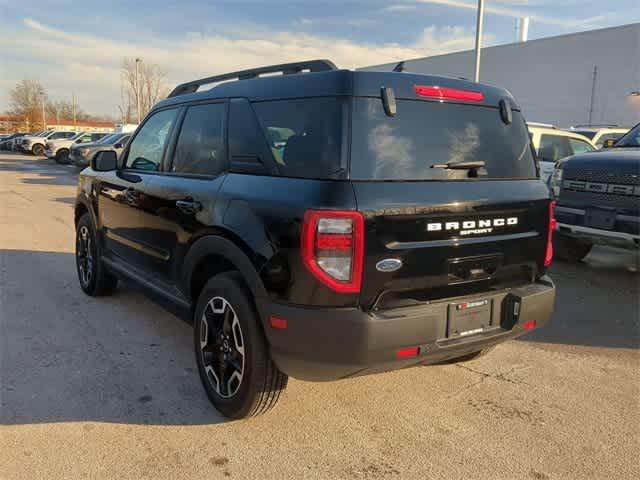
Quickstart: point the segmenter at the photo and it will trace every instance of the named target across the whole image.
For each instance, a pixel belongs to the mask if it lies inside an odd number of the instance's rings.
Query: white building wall
[[[565,126],[588,123],[594,66],[597,67],[595,91],[591,123],[598,124],[608,123],[631,126],[640,121],[640,96],[630,96],[631,91],[640,91],[640,23],[622,26],[482,49],[480,82],[505,87],[511,91],[522,108],[527,120],[548,123]],[[456,77],[473,78],[474,60],[473,50],[406,61],[404,70],[419,73],[426,73]],[[395,64],[363,68],[367,70],[391,70]]]

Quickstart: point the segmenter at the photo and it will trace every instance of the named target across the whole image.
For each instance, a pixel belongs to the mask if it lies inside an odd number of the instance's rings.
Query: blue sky
[[[58,1],[0,0],[0,111],[7,107],[7,91],[21,78],[39,79],[53,98],[68,98],[74,90],[83,109],[93,113],[116,114],[119,101],[119,66],[123,56],[137,57],[163,66],[170,84],[233,69],[310,58],[330,58],[339,66],[351,68],[472,48],[475,28],[475,0],[390,0],[260,1],[238,0],[233,1],[157,0],[150,2],[119,1]],[[636,22],[640,22],[640,0],[486,0],[485,45],[511,43],[516,39],[515,22],[519,16],[531,16],[529,38],[533,39]]]

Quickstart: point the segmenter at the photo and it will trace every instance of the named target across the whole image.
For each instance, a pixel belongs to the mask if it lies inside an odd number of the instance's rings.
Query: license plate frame
[[[615,226],[615,220],[616,214],[615,210],[612,210],[600,208],[590,208],[586,209],[584,218],[585,226],[599,229],[612,230]]]
[[[449,305],[448,326],[448,337],[451,338],[465,337],[481,333],[491,328],[493,304],[493,299],[480,298],[466,301],[453,303]]]

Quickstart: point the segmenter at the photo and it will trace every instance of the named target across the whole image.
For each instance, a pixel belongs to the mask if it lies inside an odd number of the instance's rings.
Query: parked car
[[[96,142],[89,144],[75,145],[70,148],[69,159],[70,163],[79,167],[85,167],[89,165],[90,159],[95,152],[101,150],[112,149],[118,154],[121,152],[131,135],[122,133],[116,133],[104,137]]]
[[[640,248],[640,123],[615,142],[614,147],[585,155],[575,155],[560,163],[555,170],[551,182],[552,192],[556,199],[557,230],[554,244],[559,256],[570,261],[580,261],[588,254],[594,244],[604,244],[636,249]]]
[[[71,138],[55,139],[47,141],[45,147],[45,154],[48,158],[53,159],[58,163],[68,163],[70,146],[93,143],[110,134],[109,133],[89,132],[80,132]]]
[[[40,156],[44,155],[46,142],[49,141],[61,139],[68,139],[76,135],[79,132],[71,131],[49,131],[44,134],[38,135],[29,135],[22,137],[20,141],[17,145],[18,149],[23,152],[31,153],[36,156]]]
[[[13,144],[15,139],[23,136],[29,134],[25,132],[16,132],[0,140],[0,150],[12,150],[13,148]]]
[[[604,143],[608,140],[615,140],[619,138],[629,131],[629,128],[612,125],[597,126],[595,125],[579,125],[570,127],[569,131],[582,135],[590,139],[593,144],[599,149],[602,148]]]
[[[557,162],[573,154],[592,151],[596,149],[595,145],[587,138],[579,134],[558,129],[552,125],[529,122],[528,127],[534,149],[538,156],[542,179],[547,183]]]
[[[193,321],[197,365],[206,392],[217,409],[232,419],[261,414],[275,405],[290,376],[312,381],[333,380],[434,362],[470,360],[498,343],[545,324],[552,314],[556,288],[546,273],[551,261],[552,208],[547,187],[539,178],[526,127],[518,105],[507,90],[457,79],[407,73],[338,70],[330,61],[318,60],[225,74],[182,84],[151,110],[118,159],[114,150],[96,150],[90,168],[81,171],[75,212],[77,273],[82,290],[89,295],[111,294],[121,276],[143,286]],[[210,90],[195,92],[201,85],[224,81]]]
[[[52,131],[49,130],[43,130],[45,131],[41,131],[33,133],[26,133],[21,136],[15,137],[12,142],[11,145],[11,150],[17,152],[21,151],[21,150],[20,146],[23,138],[27,136],[37,136],[39,137],[47,135]]]

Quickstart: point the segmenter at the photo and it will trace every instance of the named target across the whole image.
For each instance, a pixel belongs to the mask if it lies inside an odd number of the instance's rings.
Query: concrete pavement
[[[555,264],[551,273],[559,288],[556,314],[547,328],[497,347],[491,354],[468,364],[424,367],[330,383],[307,383],[292,379],[280,404],[268,415],[247,421],[227,422],[209,405],[198,378],[192,347],[192,328],[150,301],[130,285],[121,283],[114,297],[95,299],[83,295],[77,284],[74,261],[73,203],[77,175],[76,170],[34,157],[0,154],[0,479],[119,478],[356,479],[625,479],[640,478],[638,455],[640,447],[639,291],[638,256],[630,252],[598,248],[580,265]]]

